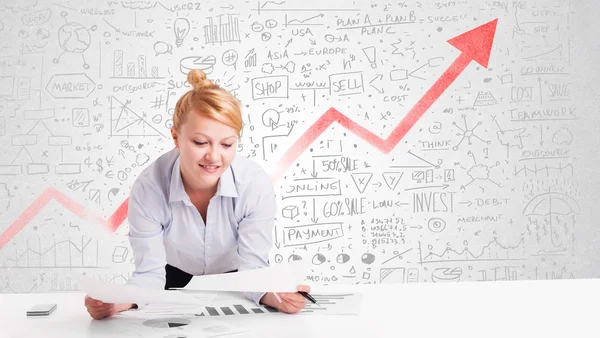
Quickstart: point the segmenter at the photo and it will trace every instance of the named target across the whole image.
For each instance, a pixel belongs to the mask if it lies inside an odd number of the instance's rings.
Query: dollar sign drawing
[[[97,171],[100,173],[102,173],[103,169],[104,169],[102,165],[102,160],[100,157],[96,162],[96,164],[98,167]]]

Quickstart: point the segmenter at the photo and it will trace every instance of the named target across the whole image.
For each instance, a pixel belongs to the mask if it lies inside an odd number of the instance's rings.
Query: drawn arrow
[[[405,189],[405,191],[416,190],[424,189],[435,188],[441,188],[444,190],[450,186],[447,184],[442,184],[444,185],[439,185],[433,186],[435,185],[425,186],[409,188]]]
[[[418,120],[429,108],[449,87],[473,60],[487,69],[498,20],[496,19],[446,41],[462,52],[458,57],[406,115],[388,137],[384,140],[353,121],[332,107],[324,114],[301,136],[283,156],[276,166],[271,178],[273,182],[277,182],[302,153],[332,124],[336,122],[357,135],[381,151],[387,154],[394,148]],[[82,219],[97,222],[105,226],[111,231],[115,231],[127,217],[128,201],[127,198],[107,220],[102,219],[71,198],[54,188],[48,188],[38,196],[0,236],[0,250],[32,220],[51,200],[55,200],[64,207]]]
[[[318,174],[316,171],[315,165],[315,161],[313,158],[313,166],[311,175],[313,178],[317,178]]]
[[[275,242],[274,240],[276,248],[279,249],[281,244],[279,243],[277,234],[278,232],[277,233],[277,228],[275,225],[275,232],[274,230],[275,238]]]
[[[459,56],[406,115],[397,126],[385,140],[355,122],[332,107],[324,114],[292,145],[279,162],[272,177],[273,182],[277,182],[287,170],[306,149],[335,121],[384,153],[389,153],[400,141],[418,120],[430,107],[449,87],[473,60],[487,69],[498,19],[492,21],[451,39],[447,42],[462,52]]]
[[[373,82],[377,80],[378,82],[382,80],[383,78],[383,74],[377,74],[377,75],[374,79],[369,82],[370,86],[376,89],[380,94],[384,93],[384,92],[383,88],[379,88],[374,85]]]
[[[470,206],[474,203],[470,201],[466,201],[468,202],[459,202],[459,204],[467,204],[468,207],[472,207]]]
[[[311,222],[315,223],[315,225],[318,221],[320,219],[316,217],[316,209],[315,200],[313,197],[313,216],[311,218]]]

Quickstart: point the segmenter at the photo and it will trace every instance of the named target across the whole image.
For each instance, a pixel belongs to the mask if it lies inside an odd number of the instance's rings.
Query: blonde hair
[[[240,136],[243,125],[240,103],[231,93],[217,85],[207,78],[205,72],[199,69],[193,69],[188,72],[187,81],[194,87],[178,99],[173,116],[173,126],[178,132],[181,126],[185,121],[188,113],[193,110],[197,113],[216,120],[225,124],[236,130],[238,136]]]

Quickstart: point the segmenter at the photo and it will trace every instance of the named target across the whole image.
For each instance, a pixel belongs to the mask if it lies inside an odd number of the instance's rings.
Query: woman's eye
[[[204,145],[207,143],[205,142],[199,142],[194,140],[193,142],[197,145]]]
[[[221,144],[224,146],[228,148],[232,146],[232,144]]]

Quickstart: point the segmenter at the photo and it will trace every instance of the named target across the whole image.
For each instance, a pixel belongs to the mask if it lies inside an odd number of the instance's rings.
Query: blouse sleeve
[[[247,188],[246,194],[247,196],[244,201],[244,216],[239,224],[238,241],[238,246],[237,250],[239,258],[238,270],[241,271],[265,267],[269,266],[269,255],[273,245],[273,234],[274,220],[276,212],[276,198],[270,177],[263,171],[256,175]],[[258,305],[265,292],[245,292],[246,297],[252,300]]]
[[[129,230],[128,237],[132,248],[135,261],[135,270],[128,284],[132,284],[147,288],[164,289],[166,277],[165,269],[166,261],[165,248],[163,242],[163,226],[160,220],[164,218],[164,212],[166,208],[165,196],[155,188],[149,186],[139,179],[133,183],[128,204],[128,212]]]

